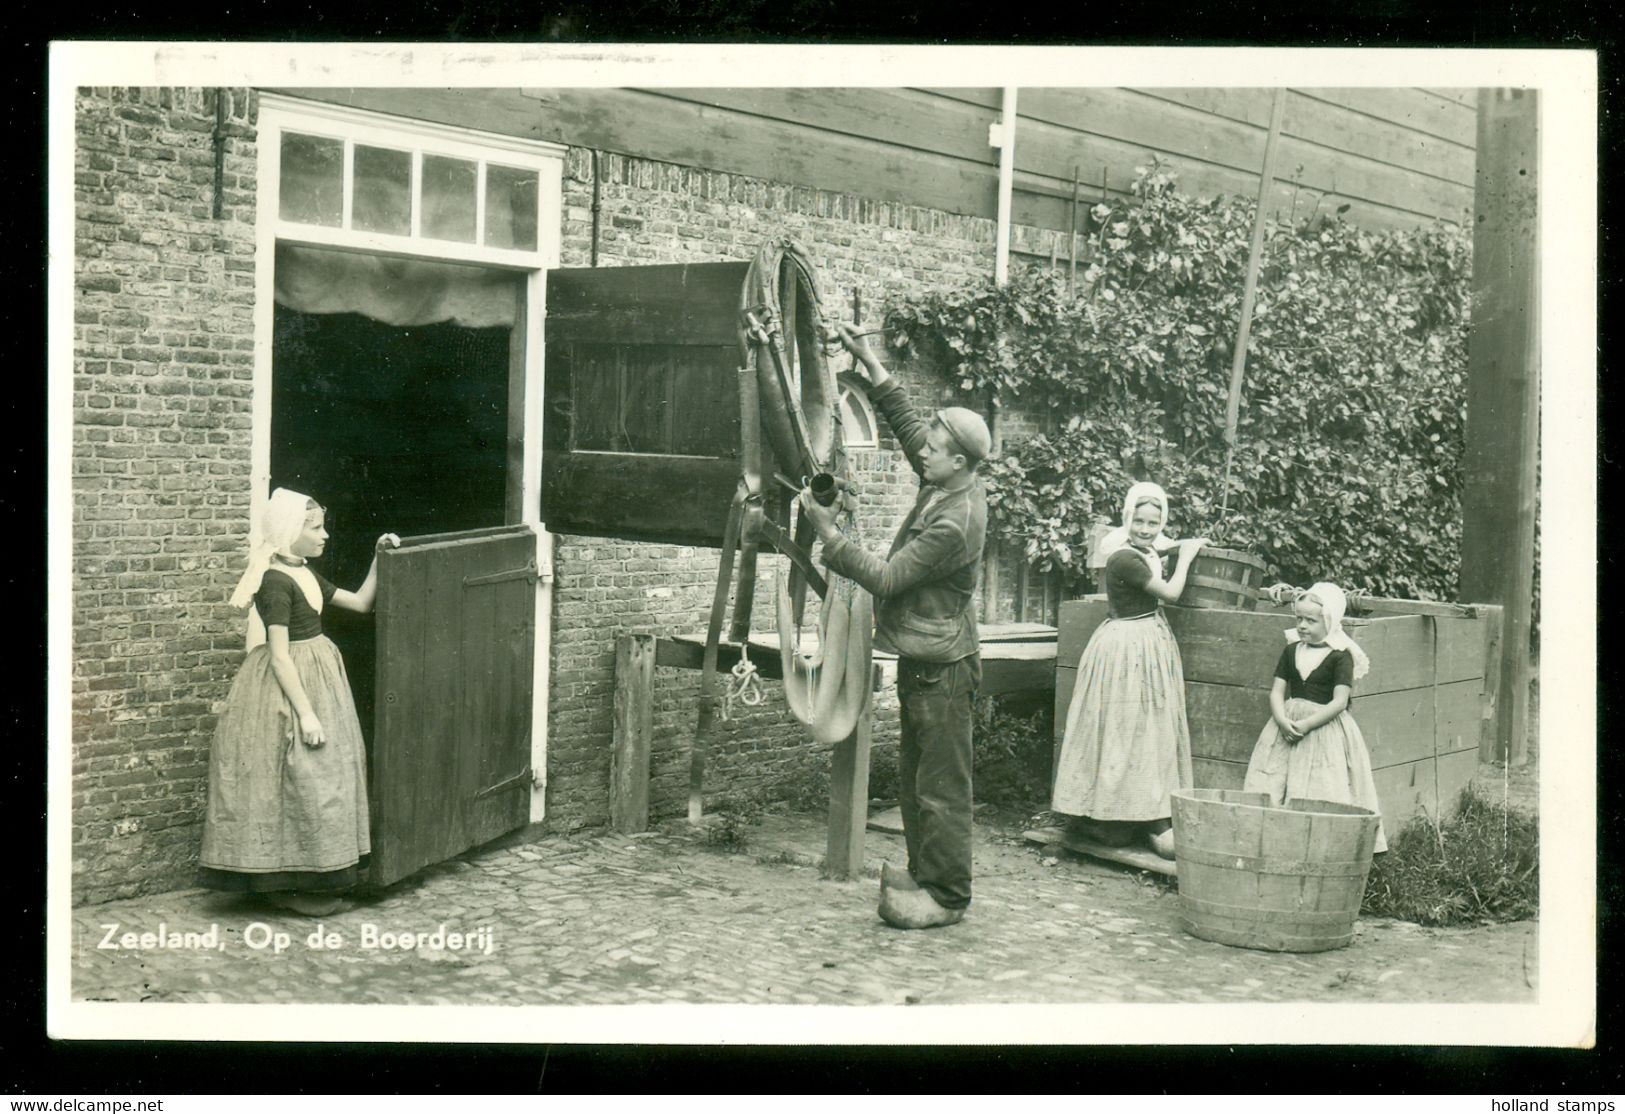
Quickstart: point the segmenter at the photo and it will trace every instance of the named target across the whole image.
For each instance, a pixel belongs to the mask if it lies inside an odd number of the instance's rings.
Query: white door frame
[[[252,381],[250,539],[257,540],[261,515],[269,497],[271,442],[275,248],[279,241],[351,249],[512,270],[525,273],[523,466],[520,481],[521,521],[535,530],[538,552],[530,761],[534,776],[529,812],[532,823],[545,818],[553,582],[553,538],[541,525],[541,493],[544,390],[544,323],[546,270],[558,266],[562,228],[562,183],[565,146],[475,131],[269,93],[259,93],[253,377]],[[412,236],[392,236],[284,222],[279,214],[280,134],[284,129],[345,139],[343,213],[350,213],[350,144],[356,140],[537,169],[539,186],[538,243],[535,252],[488,248],[479,243],[459,245]],[[476,190],[477,228],[483,230],[484,190]],[[485,162],[479,162],[479,181],[484,182]]]

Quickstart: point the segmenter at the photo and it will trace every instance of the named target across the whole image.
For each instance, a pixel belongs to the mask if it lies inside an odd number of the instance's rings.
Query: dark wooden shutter
[[[369,781],[373,839],[371,881],[382,886],[527,824],[534,773],[530,766],[537,538],[530,527],[523,525],[404,539],[401,547],[380,556],[377,613],[377,712]]]
[[[728,508],[739,479],[738,306],[748,263],[722,263],[549,270],[547,277],[542,517],[549,531],[684,545],[720,545]]]

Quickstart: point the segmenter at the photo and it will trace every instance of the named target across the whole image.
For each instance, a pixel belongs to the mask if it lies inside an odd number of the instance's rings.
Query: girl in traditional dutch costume
[[[280,488],[273,493],[263,517],[261,534],[230,602],[237,607],[249,607],[249,651],[229,693],[211,748],[208,799],[200,861],[203,884],[212,888],[261,893],[283,907],[308,915],[325,915],[339,908],[338,894],[354,885],[370,846],[363,739],[347,674],[338,648],[322,632],[321,614],[327,605],[370,613],[376,594],[377,555],[362,586],[354,593],[338,589],[306,564],[324,551],[327,535],[322,508],[305,495]],[[388,533],[378,540],[378,550],[400,541]]]
[[[1367,674],[1370,659],[1342,629],[1346,595],[1334,584],[1321,581],[1300,595],[1294,603],[1296,626],[1285,632],[1288,644],[1277,663],[1270,697],[1271,719],[1260,734],[1249,763],[1243,789],[1268,794],[1277,806],[1292,798],[1323,800],[1380,810],[1366,742],[1349,710],[1354,682]],[[1374,851],[1386,851],[1385,837],[1379,822]]]
[[[1156,484],[1140,483],[1130,488],[1123,504],[1122,526],[1103,539],[1102,549],[1109,554],[1103,573],[1110,617],[1095,630],[1080,659],[1057,770],[1052,810],[1077,818],[1071,827],[1078,835],[1121,847],[1143,833],[1160,856],[1172,858],[1171,791],[1192,785],[1190,746],[1180,653],[1160,604],[1177,600],[1184,588],[1190,563],[1206,539],[1174,542],[1161,534],[1169,512],[1167,495]],[[1176,572],[1164,579],[1160,551],[1178,548]]]

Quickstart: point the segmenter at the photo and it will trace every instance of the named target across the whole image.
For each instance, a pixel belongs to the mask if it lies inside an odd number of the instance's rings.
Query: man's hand
[[[839,535],[836,525],[836,509],[832,507],[825,507],[818,503],[808,488],[804,488],[798,497],[802,512],[814,525],[820,541],[829,542]]]
[[[862,335],[855,325],[845,322],[837,322],[836,331],[841,343],[855,358],[853,372],[868,381],[871,386],[880,386],[889,376],[882,363],[869,346],[866,336]]]

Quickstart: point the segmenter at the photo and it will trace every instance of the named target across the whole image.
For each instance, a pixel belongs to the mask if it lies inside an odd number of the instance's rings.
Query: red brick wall
[[[245,90],[229,90],[222,219],[213,218],[213,90],[85,89],[77,97],[75,167],[75,340],[73,358],[73,886],[76,902],[105,900],[153,888],[188,884],[194,868],[213,719],[242,653],[241,616],[225,605],[248,518],[254,252],[254,103]]]

